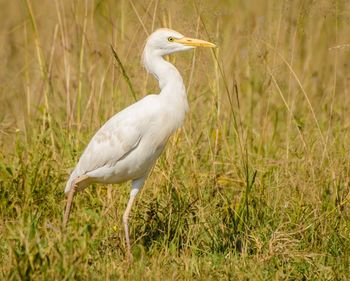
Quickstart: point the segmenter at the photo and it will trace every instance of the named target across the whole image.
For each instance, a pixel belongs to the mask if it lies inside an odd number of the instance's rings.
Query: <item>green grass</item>
[[[253,1],[150,1],[144,4],[137,1],[29,1],[7,1],[0,4],[0,59],[0,271],[0,280],[347,280],[350,275],[350,195],[349,115],[350,7],[349,1]],[[112,115],[144,95],[159,91],[156,82],[141,68],[140,57],[147,32],[162,26],[171,27],[187,35],[215,42],[221,47],[212,52],[207,50],[178,54],[170,58],[183,75],[189,94],[190,110],[184,127],[171,138],[165,152],[159,160],[132,210],[130,226],[134,262],[129,266],[125,259],[124,234],[121,219],[129,194],[129,185],[93,185],[76,196],[68,228],[64,233],[61,228],[65,203],[64,186],[70,171],[94,132]],[[111,43],[121,62],[116,62],[110,47]]]

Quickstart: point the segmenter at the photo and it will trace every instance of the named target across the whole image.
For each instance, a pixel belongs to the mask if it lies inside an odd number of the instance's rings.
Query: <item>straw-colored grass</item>
[[[345,0],[293,1],[282,0],[192,1],[111,1],[43,1],[25,0],[0,2],[0,280],[346,280],[350,275],[350,221],[349,217],[350,141],[350,2]],[[140,58],[145,39],[156,27],[170,27],[189,36],[215,42],[220,48],[177,54],[169,58],[182,73],[188,90],[190,110],[184,127],[171,138],[165,152],[159,160],[134,206],[130,222],[134,261],[132,265],[126,264],[124,237],[121,218],[129,193],[129,184],[90,187],[76,197],[68,229],[64,234],[61,229],[65,199],[63,191],[69,172],[92,135],[113,114],[147,94],[158,92],[157,82],[141,67]]]

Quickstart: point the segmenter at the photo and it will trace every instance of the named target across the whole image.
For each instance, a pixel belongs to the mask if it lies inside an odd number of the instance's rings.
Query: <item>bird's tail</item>
[[[78,165],[73,171],[70,176],[66,184],[65,190],[65,194],[68,195],[68,194],[72,188],[75,180],[78,180],[76,181],[77,187],[77,191],[80,191],[87,187],[91,182],[87,176],[86,177],[85,172],[80,169]]]
[[[64,191],[67,196],[72,187],[73,181],[79,176],[79,172],[76,167],[71,174],[66,184],[65,189]]]

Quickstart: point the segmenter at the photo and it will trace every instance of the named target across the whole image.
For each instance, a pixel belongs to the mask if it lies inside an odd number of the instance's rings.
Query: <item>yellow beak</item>
[[[202,47],[208,47],[212,48],[216,47],[216,45],[207,41],[202,40],[193,38],[185,37],[184,37],[180,39],[176,39],[173,41],[187,46]]]

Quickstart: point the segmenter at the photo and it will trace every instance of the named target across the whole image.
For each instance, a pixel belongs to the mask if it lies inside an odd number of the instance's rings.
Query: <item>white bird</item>
[[[65,228],[68,221],[75,191],[80,191],[92,183],[116,184],[131,180],[132,184],[129,200],[123,216],[123,220],[127,250],[127,257],[131,259],[131,251],[128,227],[128,219],[135,197],[142,187],[150,171],[163,150],[169,138],[177,129],[183,125],[188,106],[187,96],[182,77],[176,68],[170,63],[162,58],[163,56],[197,47],[215,47],[215,44],[202,40],[185,37],[176,31],[162,28],[152,33],[147,40],[143,53],[143,62],[147,71],[155,76],[159,83],[160,91],[158,95],[148,95],[115,115],[104,124],[95,134],[81,156],[77,165],[71,174],[64,191],[68,196],[63,224]]]

